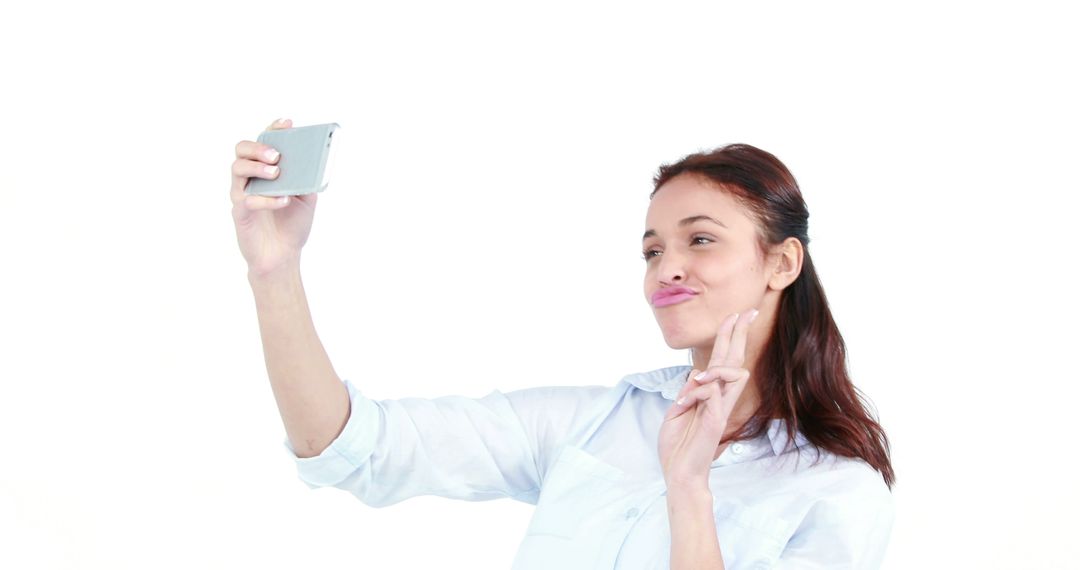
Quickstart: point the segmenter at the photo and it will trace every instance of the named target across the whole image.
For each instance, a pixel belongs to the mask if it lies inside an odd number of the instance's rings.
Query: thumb
[[[281,196],[269,196],[249,195],[245,197],[245,206],[251,210],[271,210],[280,209],[287,206],[292,201],[289,195]]]

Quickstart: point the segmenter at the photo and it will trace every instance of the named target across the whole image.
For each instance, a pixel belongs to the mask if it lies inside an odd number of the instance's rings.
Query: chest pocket
[[[622,470],[588,453],[576,446],[566,445],[546,475],[533,516],[526,531],[526,535],[546,535],[570,539],[576,536],[588,522],[607,519],[619,512],[621,503],[625,501],[626,495],[618,483],[626,476]]]
[[[751,570],[772,568],[778,560],[795,526],[789,521],[761,511],[729,503],[714,504],[714,513],[718,536],[725,560],[734,567]]]

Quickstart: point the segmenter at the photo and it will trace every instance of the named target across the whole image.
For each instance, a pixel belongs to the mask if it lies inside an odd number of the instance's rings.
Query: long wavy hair
[[[758,437],[766,431],[769,419],[779,417],[785,420],[789,438],[794,439],[798,429],[815,447],[843,456],[861,459],[879,472],[890,490],[895,482],[887,437],[882,427],[871,414],[864,394],[854,386],[847,371],[845,344],[833,318],[809,251],[808,210],[794,176],[774,155],[750,145],[732,144],[710,151],[691,154],[675,163],[661,166],[654,178],[654,187],[650,200],[665,182],[683,173],[705,177],[749,210],[758,227],[758,249],[763,254],[789,237],[798,238],[804,250],[803,263],[799,276],[781,292],[777,320],[755,369],[751,371],[761,393],[761,404],[739,432],[720,442]]]

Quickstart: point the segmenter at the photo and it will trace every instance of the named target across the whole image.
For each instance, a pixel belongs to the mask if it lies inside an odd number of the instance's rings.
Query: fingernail
[[[699,380],[703,379],[706,375],[706,371],[702,371],[694,377],[695,380]]]
[[[759,310],[755,309],[751,316],[749,320],[749,322],[753,322],[754,319],[758,316],[759,312]]]
[[[265,166],[264,169],[265,173],[269,175],[273,175],[277,173],[278,167],[276,166]]]
[[[289,196],[282,196],[277,200],[282,204],[287,204],[289,200]]]
[[[286,119],[282,118],[278,118],[275,122],[277,124],[281,124],[285,123]]]
[[[266,159],[271,161],[275,160],[278,156],[279,155],[278,151],[272,149],[265,152],[265,157]]]
[[[679,405],[681,405],[685,402],[686,398],[684,397],[680,398],[675,402]]]

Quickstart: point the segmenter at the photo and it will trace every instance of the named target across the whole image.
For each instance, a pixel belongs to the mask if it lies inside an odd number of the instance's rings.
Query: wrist
[[[675,507],[687,505],[698,505],[707,504],[711,506],[713,502],[713,496],[711,491],[707,485],[689,484],[682,484],[678,485],[668,485],[666,494],[669,507]]]
[[[256,306],[260,311],[288,306],[305,305],[306,301],[305,293],[299,270],[299,268],[273,272],[255,273],[249,272],[248,278],[255,301]]]
[[[249,283],[253,288],[258,287],[273,287],[285,284],[293,284],[300,281],[300,267],[298,259],[297,261],[279,265],[269,269],[259,269],[249,266],[247,276]]]

